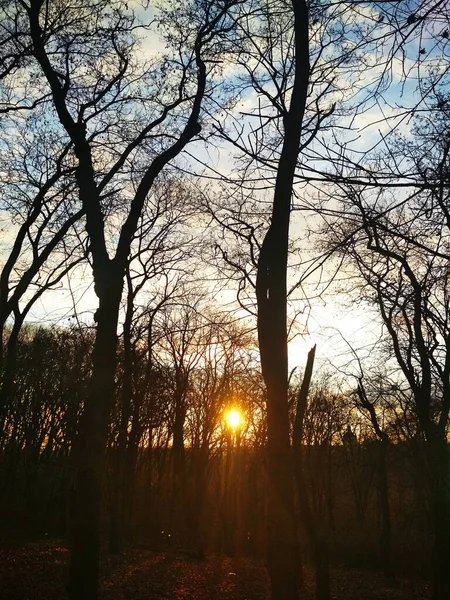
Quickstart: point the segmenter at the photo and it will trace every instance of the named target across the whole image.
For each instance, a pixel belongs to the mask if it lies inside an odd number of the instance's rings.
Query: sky
[[[290,367],[303,365],[308,348],[316,342],[318,346],[317,356],[324,366],[346,370],[351,352],[350,347],[358,348],[360,352],[369,354],[381,332],[380,322],[375,312],[339,294],[334,290],[330,290],[321,298],[314,301],[304,315],[299,318],[298,328],[299,332],[290,346]],[[413,81],[403,84],[403,64],[394,60],[393,81],[383,100],[370,102],[370,109],[357,115],[351,124],[359,134],[353,145],[353,156],[370,148],[387,134],[395,123],[403,134],[408,135],[409,123],[400,117],[390,123],[385,119],[403,112],[403,107],[413,105],[418,95],[417,83]],[[73,322],[74,316],[82,322],[92,326],[97,303],[88,264],[78,268],[55,289],[43,295],[30,312],[28,322],[67,324]],[[220,150],[212,150],[199,143],[189,146],[189,153],[193,158],[187,159],[194,169],[194,162],[206,163],[225,176],[233,177],[235,171],[232,147],[222,143]],[[233,116],[249,128],[249,120],[239,114],[249,110],[258,99],[254,93],[248,93],[238,102]],[[144,39],[143,52],[150,57],[163,50],[164,45],[158,35],[153,34]],[[377,74],[376,64],[374,69],[366,72],[367,81],[358,81],[362,94],[368,92],[364,88]],[[2,250],[12,238],[13,229],[3,227]],[[228,306],[234,290],[225,290],[217,297]],[[407,49],[413,56],[420,50],[415,42]],[[302,233],[294,222],[292,234],[296,237]],[[432,47],[424,59],[433,60]],[[341,142],[349,134],[342,133]],[[153,16],[147,11],[146,16]]]

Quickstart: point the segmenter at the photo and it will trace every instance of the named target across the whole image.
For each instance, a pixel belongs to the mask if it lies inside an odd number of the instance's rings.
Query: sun
[[[241,427],[243,422],[243,418],[242,414],[239,410],[235,408],[230,408],[225,414],[225,420],[228,426],[233,430],[235,430]]]

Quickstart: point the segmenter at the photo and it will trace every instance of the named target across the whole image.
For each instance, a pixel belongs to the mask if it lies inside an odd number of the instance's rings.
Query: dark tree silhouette
[[[288,395],[287,328],[287,268],[290,215],[294,176],[300,142],[309,81],[309,21],[307,4],[302,0],[293,0],[292,7],[294,18],[295,52],[295,75],[289,107],[283,115],[284,136],[278,165],[270,226],[264,237],[258,261],[256,288],[258,315],[258,334],[262,372],[267,388],[268,469],[270,490],[268,522],[269,534],[269,554],[268,563],[271,580],[272,598],[294,599],[298,597],[299,567],[293,496],[293,474],[289,426]]]
[[[68,10],[48,6],[41,0],[19,2],[23,16],[27,21],[27,34],[33,55],[46,82],[59,122],[73,147],[76,163],[76,178],[81,205],[86,215],[95,290],[100,303],[94,317],[97,323],[95,343],[92,356],[92,377],[79,427],[79,434],[73,451],[76,470],[72,503],[72,548],[68,590],[70,598],[97,598],[99,549],[99,509],[103,458],[108,429],[108,417],[113,404],[118,320],[125,271],[132,242],[148,195],[155,181],[162,171],[200,131],[201,106],[205,96],[211,69],[207,64],[209,52],[218,50],[215,40],[220,32],[229,27],[226,23],[227,13],[233,2],[215,3],[187,3],[177,8],[176,20],[168,9],[163,20],[175,52],[180,51],[181,57],[176,68],[178,82],[166,90],[159,87],[157,70],[152,81],[135,63],[133,31],[139,25],[125,3],[118,3],[111,12],[108,3],[78,2]],[[135,188],[124,212],[125,216],[111,256],[105,220],[105,197],[126,195],[123,175],[134,160],[136,167]],[[131,107],[143,111],[145,123],[125,132],[115,128],[117,112]],[[146,144],[175,118],[181,108],[185,108],[183,124],[178,124],[149,154],[141,153]],[[103,137],[111,149],[111,159],[107,169],[98,153],[91,123],[102,123]],[[140,80],[154,86],[134,96],[129,85]],[[55,32],[49,30],[49,23],[59,22]]]
[[[400,199],[383,188],[375,193],[352,186],[348,188],[345,203],[359,225],[355,232],[355,224],[339,227],[339,236],[343,237],[345,227],[348,243],[344,250],[361,279],[360,295],[366,301],[377,307],[388,335],[391,360],[395,360],[401,373],[411,391],[419,424],[426,441],[428,461],[428,471],[435,541],[435,550],[433,559],[434,577],[434,598],[446,598],[450,590],[446,572],[449,553],[449,500],[447,431],[450,407],[449,384],[450,367],[448,309],[448,255],[447,251],[448,225],[446,204],[448,195],[446,138],[427,137],[420,127],[415,131],[423,133],[411,147],[413,161],[420,155],[418,166],[422,173],[426,172],[426,180],[419,180],[417,189]],[[443,123],[438,118],[431,122],[433,127]],[[401,143],[399,151],[406,151]],[[365,398],[361,388],[360,398]],[[365,409],[370,407],[365,400]]]

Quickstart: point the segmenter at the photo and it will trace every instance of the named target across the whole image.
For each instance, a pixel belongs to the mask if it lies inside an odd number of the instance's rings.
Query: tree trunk
[[[131,528],[132,514],[135,485],[135,480],[138,456],[138,446],[141,438],[142,430],[139,422],[141,401],[141,397],[135,396],[134,401],[132,424],[129,436],[125,457],[123,479],[122,510],[124,528],[126,532],[130,532]],[[151,456],[151,447],[149,455]]]
[[[379,543],[381,565],[386,575],[392,575],[391,552],[391,522],[387,468],[387,454],[389,446],[389,437],[387,433],[381,429],[375,409],[374,405],[367,395],[363,381],[363,377],[361,375],[357,389],[357,394],[362,408],[368,411],[372,425],[376,434],[379,439],[379,443],[376,447],[377,483],[381,521],[381,529]],[[349,444],[350,451],[355,448],[354,444]],[[349,429],[350,436],[348,439],[349,443],[353,437]],[[357,501],[357,507],[361,505]]]
[[[97,312],[97,332],[92,357],[92,372],[89,390],[79,427],[79,433],[74,446],[74,461],[75,473],[71,507],[71,530],[72,548],[69,572],[68,595],[71,600],[96,600],[98,596],[98,580],[100,545],[100,506],[102,486],[104,455],[108,432],[109,416],[114,400],[114,386],[116,362],[117,332],[118,315],[122,289],[122,278],[120,277],[104,288],[105,293],[99,298],[99,308]]]
[[[448,600],[450,596],[450,579],[449,575],[450,555],[450,519],[449,468],[448,449],[445,434],[440,434],[437,430],[428,435],[428,456],[431,491],[431,505],[434,534],[433,572],[433,600]]]
[[[389,493],[386,461],[389,444],[387,439],[383,439],[379,444],[378,469],[378,482],[381,517],[380,550],[380,555],[382,567],[386,575],[392,576],[391,547],[391,519],[390,512]]]
[[[306,413],[308,396],[314,364],[316,345],[309,351],[303,380],[299,392],[294,425],[293,439],[295,463],[295,471],[300,509],[300,513],[307,538],[314,558],[316,579],[315,584],[316,600],[330,600],[330,593],[329,555],[328,534],[329,520],[324,515],[318,516],[318,511],[312,508],[303,471],[303,444],[304,418]],[[327,471],[327,492],[331,493],[330,486],[329,473]],[[328,454],[327,459],[327,467],[329,467],[330,461],[328,450],[326,450]]]
[[[3,435],[5,422],[7,416],[9,403],[14,393],[14,382],[16,369],[17,349],[17,344],[24,319],[24,315],[15,314],[14,324],[11,330],[5,349],[3,349],[3,342],[0,346],[0,374],[2,378],[0,385],[0,438]],[[0,336],[4,336],[3,327],[0,330]],[[1,356],[4,351],[5,357]]]
[[[298,597],[299,580],[298,575],[298,549],[293,494],[293,467],[289,435],[289,428],[287,404],[287,378],[283,377],[283,369],[272,373],[270,379],[266,370],[267,402],[268,442],[267,451],[267,464],[269,484],[268,529],[268,563],[272,596],[274,600],[278,598],[294,599]],[[273,348],[280,348],[280,344],[273,343]]]
[[[329,555],[328,543],[327,540],[318,538],[316,541],[316,546],[314,551],[315,559],[316,581],[316,600],[331,600],[330,590]]]
[[[267,390],[267,430],[268,434],[267,465],[269,484],[268,529],[268,566],[271,583],[271,592],[273,600],[293,600],[298,598],[299,582],[298,548],[293,493],[293,465],[290,441],[288,402],[287,317],[287,270],[290,215],[294,176],[298,155],[309,80],[308,8],[304,0],[292,0],[295,36],[295,76],[289,108],[283,115],[284,137],[278,167],[274,195],[271,223],[263,242],[258,262],[256,289],[258,313],[258,335],[262,372]]]
[[[202,444],[195,452],[195,457],[193,456],[195,463],[194,486],[194,492],[193,496],[194,502],[192,509],[191,522],[191,531],[192,549],[195,556],[200,559],[204,557],[206,544],[205,535],[204,510],[207,482],[208,458],[208,446]]]
[[[221,535],[220,542],[221,540],[220,550],[229,556],[230,554],[229,507],[229,497],[231,466],[231,432],[227,432],[226,451],[223,479],[223,485],[221,501],[221,513],[220,517],[221,525]]]
[[[183,496],[186,490],[184,434],[184,428],[186,413],[184,405],[184,399],[181,395],[176,398],[175,415],[173,429],[173,443],[172,447],[173,457],[173,481],[172,504],[172,512],[170,525],[172,540],[179,542],[185,542],[186,513]]]
[[[122,552],[126,527],[125,518],[126,476],[125,476],[128,441],[128,429],[131,412],[131,407],[133,396],[133,358],[132,353],[131,330],[133,310],[133,295],[130,283],[130,279],[127,272],[128,287],[127,310],[123,330],[123,376],[121,400],[121,413],[117,444],[117,447],[113,455],[112,496],[110,538],[110,553],[117,554]]]

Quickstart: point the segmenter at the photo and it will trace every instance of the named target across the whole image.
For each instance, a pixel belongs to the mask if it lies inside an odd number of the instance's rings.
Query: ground
[[[127,552],[122,558],[103,556],[101,600],[268,600],[268,579],[262,562],[248,559],[213,556],[201,561],[173,553],[157,553],[143,548]],[[64,545],[53,542],[35,542],[0,548],[0,597],[4,600],[65,600],[64,585],[69,551]],[[344,569],[332,569],[332,600],[427,600],[431,597],[429,585],[424,580],[400,577],[388,579],[375,572]],[[311,572],[305,568],[302,600],[313,600],[313,584]]]

